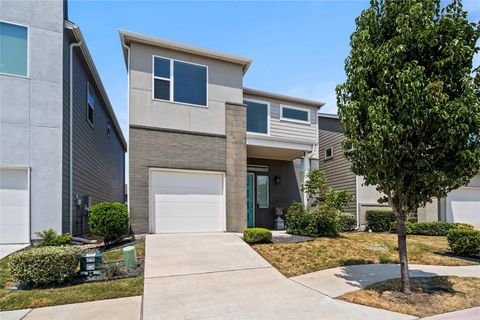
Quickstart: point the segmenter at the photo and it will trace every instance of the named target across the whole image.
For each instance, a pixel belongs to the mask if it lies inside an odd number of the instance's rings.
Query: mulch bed
[[[273,244],[274,243],[298,243],[310,241],[312,241],[316,238],[305,236],[294,235],[286,234],[282,234],[280,235],[274,235],[272,239]]]

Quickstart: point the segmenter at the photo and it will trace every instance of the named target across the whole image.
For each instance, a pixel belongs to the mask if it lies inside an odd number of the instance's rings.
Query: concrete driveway
[[[253,250],[237,235],[224,233],[216,234],[180,234],[148,235],[146,241],[146,262],[143,307],[143,319],[300,319],[414,319],[414,317],[345,302],[337,300],[283,276]]]

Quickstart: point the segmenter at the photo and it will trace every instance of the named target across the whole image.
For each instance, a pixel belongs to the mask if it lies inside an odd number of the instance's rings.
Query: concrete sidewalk
[[[480,319],[480,307],[475,307],[477,308],[472,308],[453,312],[442,314],[424,318],[421,319],[424,320],[476,320]]]
[[[0,259],[2,259],[7,256],[15,252],[30,246],[30,244],[1,244],[0,247]]]
[[[397,264],[371,264],[367,265],[355,265],[328,269],[290,278],[292,280],[331,297],[337,297],[351,291],[355,291],[377,282],[400,277],[400,266]],[[419,265],[411,264],[409,267],[411,277],[420,277],[443,276],[480,277],[480,266],[447,266]]]

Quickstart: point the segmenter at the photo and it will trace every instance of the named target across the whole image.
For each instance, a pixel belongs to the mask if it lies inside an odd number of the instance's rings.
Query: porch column
[[[308,178],[308,174],[310,170],[310,160],[308,156],[309,154],[309,152],[305,152],[304,159],[304,183],[306,182]],[[306,209],[308,202],[308,195],[306,191],[303,191],[304,205]]]

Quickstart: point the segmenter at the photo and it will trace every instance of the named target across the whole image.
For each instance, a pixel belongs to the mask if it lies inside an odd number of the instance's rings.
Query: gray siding
[[[344,210],[347,212],[356,213],[355,206],[356,201],[355,197],[356,185],[356,177],[350,169],[350,164],[346,158],[344,157],[341,144],[343,140],[343,134],[339,124],[339,120],[330,118],[319,117],[319,155],[318,168],[325,171],[328,185],[336,189],[348,190],[354,197],[354,201]],[[333,146],[334,154],[333,158],[328,159],[324,159],[325,149]]]
[[[124,202],[125,170],[125,153],[119,133],[115,129],[113,122],[107,111],[106,105],[101,96],[80,49],[74,47],[73,69],[73,194],[83,199],[86,196],[91,196],[92,204],[104,201]],[[69,75],[69,44],[68,35],[64,33],[64,72],[63,85],[64,89],[63,102],[63,181],[62,185],[63,193],[63,231],[67,232],[69,228],[68,210],[69,198]],[[81,209],[74,204],[73,213],[73,226],[74,234],[82,234],[88,230],[87,222]],[[94,126],[92,127],[87,120],[87,109],[86,105],[87,93],[87,82],[93,87],[95,100],[94,115]],[[111,135],[107,135],[107,120],[111,123]]]

